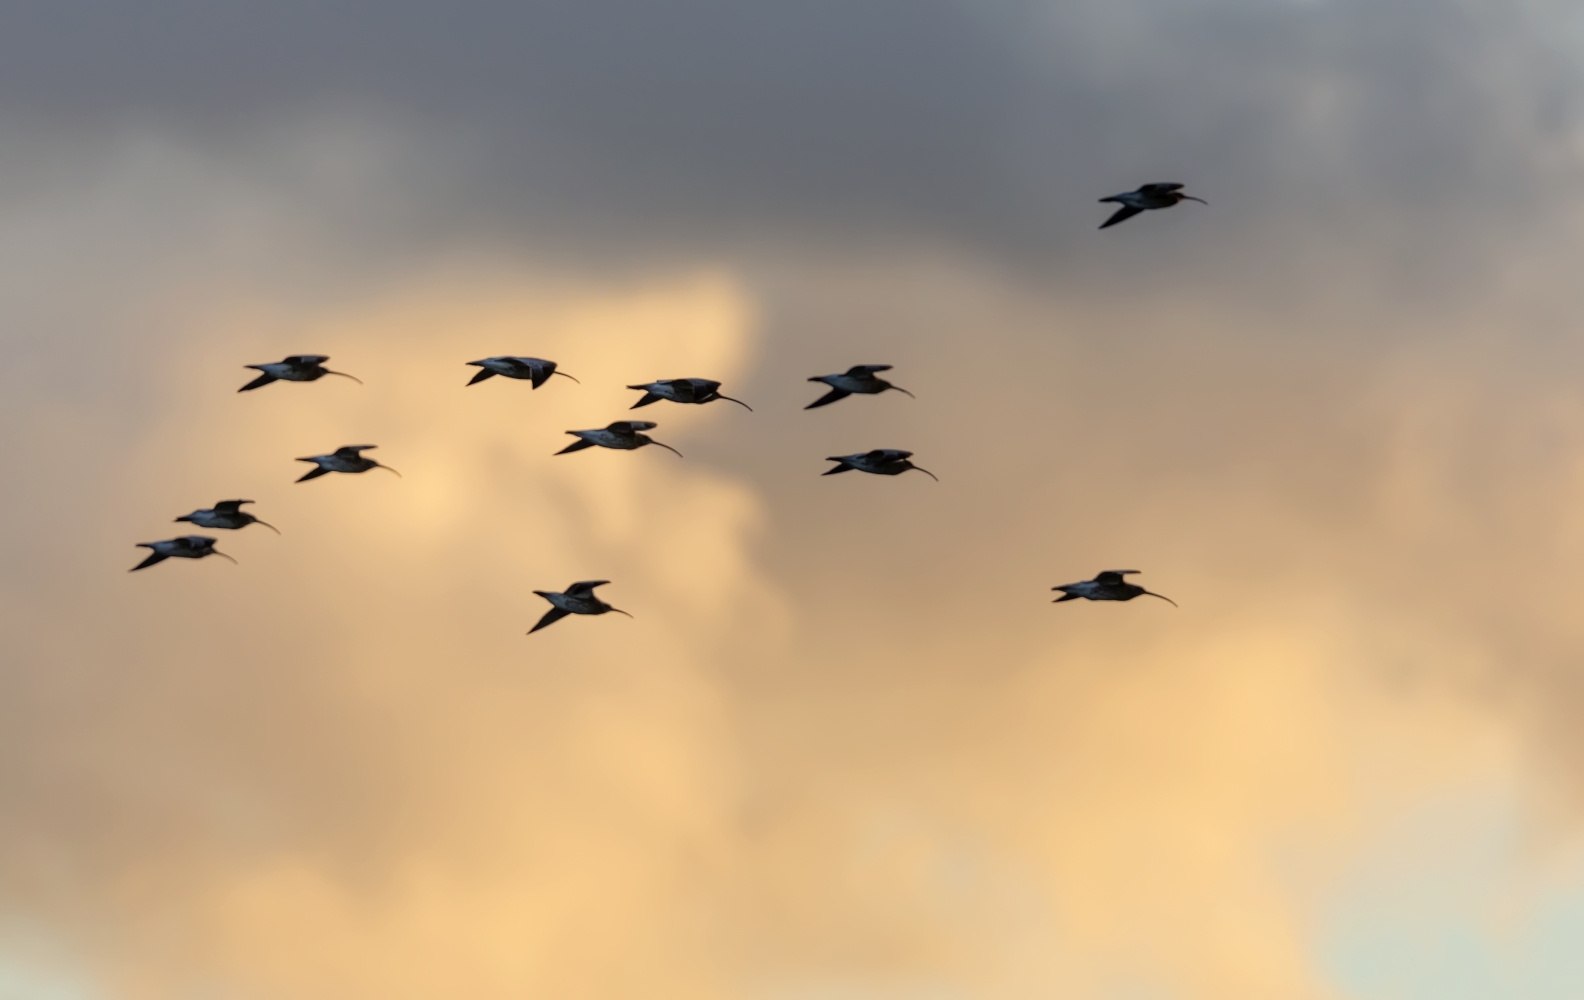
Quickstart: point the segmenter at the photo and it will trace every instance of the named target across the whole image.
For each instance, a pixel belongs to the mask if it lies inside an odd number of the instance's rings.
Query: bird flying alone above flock
[[[632,450],[653,444],[672,451],[681,457],[681,453],[670,446],[654,440],[642,432],[656,427],[657,423],[646,421],[616,421],[601,429],[571,430],[565,432],[581,439],[554,453],[559,455],[578,451],[596,446],[618,450]]]
[[[594,588],[606,585],[609,581],[599,580],[577,582],[569,586],[565,592],[534,591],[534,593],[548,601],[552,607],[527,634],[536,632],[571,614],[586,615],[601,615],[611,611],[632,617],[629,613],[605,603],[594,595]]]
[[[1103,229],[1121,223],[1144,211],[1173,207],[1184,200],[1191,200],[1208,205],[1203,199],[1188,195],[1180,190],[1185,186],[1180,183],[1149,183],[1136,190],[1098,199],[1102,203],[1116,203],[1122,206],[1098,228]]]
[[[236,562],[232,557],[215,549],[216,539],[206,536],[191,535],[148,543],[137,543],[137,547],[146,548],[152,550],[150,555],[128,572],[141,570],[170,558],[200,559],[212,555],[218,555],[234,563]]]
[[[1094,579],[1053,587],[1053,590],[1063,592],[1065,596],[1055,599],[1053,604],[1082,598],[1093,601],[1129,601],[1141,595],[1153,596],[1166,601],[1176,607],[1175,602],[1164,596],[1147,590],[1141,586],[1124,581],[1124,576],[1140,573],[1135,570],[1110,570],[1099,572]]]
[[[470,386],[497,375],[520,380],[530,380],[532,389],[537,389],[553,375],[561,375],[581,384],[576,378],[557,370],[557,362],[531,357],[498,356],[466,363],[481,368],[466,385]]]
[[[323,367],[323,362],[329,360],[329,356],[309,355],[288,356],[281,362],[244,366],[264,373],[241,388],[237,392],[253,390],[278,380],[297,382],[312,382],[326,375],[338,375],[362,384],[356,377]]]
[[[359,474],[375,468],[382,468],[401,476],[398,471],[375,460],[364,457],[359,453],[378,447],[374,445],[351,445],[341,447],[330,454],[298,458],[297,461],[314,463],[317,467],[300,477],[297,482],[307,481],[333,472],[353,474]]]
[[[877,394],[892,388],[913,398],[912,393],[883,379],[877,378],[875,373],[890,370],[892,365],[865,364],[853,366],[844,373],[809,378],[808,381],[823,383],[831,387],[829,392],[803,409],[811,409],[824,406],[854,394]]]
[[[827,476],[854,470],[879,475],[895,476],[910,470],[920,471],[938,481],[938,477],[929,471],[915,465],[909,460],[913,452],[895,449],[876,449],[865,453],[830,457],[826,460],[841,463],[821,474]]]
[[[721,382],[700,378],[660,379],[652,383],[629,385],[628,389],[643,390],[646,394],[630,407],[636,409],[663,400],[686,404],[702,404],[722,399],[737,403],[752,411],[752,407],[740,400],[725,396],[719,392]]]
[[[189,522],[203,528],[236,530],[254,523],[260,524],[279,534],[279,530],[272,525],[259,519],[254,514],[240,510],[242,505],[254,503],[252,500],[223,500],[215,504],[212,508],[196,510],[189,514],[173,519],[177,522]]]

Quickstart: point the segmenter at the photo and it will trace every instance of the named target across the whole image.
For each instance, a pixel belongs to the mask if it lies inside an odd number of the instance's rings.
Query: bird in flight
[[[811,409],[824,406],[854,394],[877,394],[892,388],[912,397],[912,393],[883,379],[877,378],[875,373],[890,370],[892,365],[865,364],[853,366],[844,373],[809,378],[808,381],[823,383],[831,387],[829,392],[803,409]]]
[[[725,396],[719,392],[720,382],[701,378],[660,379],[652,383],[629,385],[629,389],[642,390],[646,393],[630,408],[635,409],[663,400],[686,404],[703,404],[719,399],[728,400],[743,406],[752,412],[752,408],[740,400]]]
[[[537,389],[553,375],[561,375],[581,384],[576,378],[558,370],[556,362],[530,357],[497,356],[466,363],[481,368],[467,384],[472,385],[497,375],[520,380],[531,380],[531,389]]]
[[[580,438],[554,454],[561,455],[596,446],[619,450],[633,450],[647,445],[654,444],[672,451],[681,457],[681,453],[671,446],[654,440],[642,432],[655,428],[658,424],[648,421],[616,421],[601,429],[579,430],[570,430],[565,433]]]
[[[297,482],[307,481],[334,472],[354,474],[362,473],[374,468],[383,468],[400,476],[398,471],[375,460],[363,457],[360,452],[378,447],[374,445],[350,445],[341,447],[330,454],[298,458],[297,461],[314,463],[317,467],[300,477]]]
[[[565,592],[534,591],[534,593],[548,601],[552,606],[527,634],[540,630],[571,614],[588,615],[601,615],[612,611],[631,617],[629,613],[605,603],[593,594],[594,589],[610,582],[600,580],[577,582],[569,586]]]
[[[240,510],[242,505],[254,503],[252,500],[223,500],[215,504],[212,508],[196,510],[189,514],[176,518],[175,522],[189,522],[203,528],[236,530],[256,522],[279,534],[278,529],[250,513]]]
[[[329,356],[311,355],[287,356],[282,362],[244,366],[264,373],[240,388],[238,392],[253,390],[278,380],[297,382],[312,382],[326,375],[338,375],[362,384],[356,377],[322,367],[324,362],[329,360]]]
[[[1136,190],[1098,199],[1102,203],[1116,203],[1122,206],[1098,228],[1103,229],[1121,223],[1146,210],[1162,209],[1172,207],[1184,200],[1191,200],[1208,205],[1203,199],[1182,193],[1182,183],[1149,183]]]
[[[1082,598],[1093,601],[1129,601],[1141,595],[1153,596],[1166,601],[1176,607],[1175,602],[1164,596],[1147,590],[1141,586],[1124,581],[1124,576],[1140,573],[1135,570],[1110,570],[1099,572],[1094,579],[1053,587],[1052,590],[1064,592],[1064,596],[1056,599],[1053,604]]]
[[[854,470],[880,475],[895,476],[909,470],[917,470],[939,481],[934,474],[913,464],[909,459],[913,452],[895,449],[876,449],[868,452],[842,456],[832,456],[826,460],[840,463],[822,474],[827,476]]]
[[[189,535],[148,543],[137,543],[137,547],[150,549],[152,553],[128,572],[141,570],[170,558],[200,559],[212,555],[218,555],[234,563],[236,562],[232,557],[215,549],[216,539],[207,536]]]

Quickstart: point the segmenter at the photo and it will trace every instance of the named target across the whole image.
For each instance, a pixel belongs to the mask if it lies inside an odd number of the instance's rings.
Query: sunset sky
[[[0,29],[0,935],[0,1000],[1578,1000],[1584,971],[1584,10],[1562,0],[271,0],[14,0]],[[171,518],[237,496],[282,531],[211,532],[238,562],[174,560],[132,575],[143,543],[188,532]],[[630,415],[630,382],[709,377],[754,407],[657,405]],[[1121,567],[1175,602],[1051,604],[1051,587]],[[806,412],[815,376],[872,361],[907,389]],[[681,451],[555,453],[579,429],[633,416]],[[530,637],[547,591],[589,578],[633,617],[572,617]],[[1098,232],[1109,193],[1175,180],[1203,199]],[[404,475],[333,476],[295,486],[299,457],[365,441]],[[255,363],[315,352],[356,377],[238,392]],[[823,476],[826,455],[904,447],[938,477]],[[550,357],[581,381],[467,383],[470,360],[498,354]]]

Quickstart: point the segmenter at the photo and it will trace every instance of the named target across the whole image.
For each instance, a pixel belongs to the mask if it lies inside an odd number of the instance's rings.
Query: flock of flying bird
[[[578,439],[555,454],[565,454],[593,447],[632,451],[653,444],[681,456],[680,452],[644,433],[658,426],[652,421],[620,420],[601,428],[565,432]],[[912,393],[878,376],[891,365],[860,363],[841,373],[809,378],[830,389],[804,409],[820,408],[852,395],[876,395],[892,389],[912,397]],[[635,409],[663,401],[692,405],[727,400],[752,411],[748,404],[720,393],[721,382],[699,378],[674,378],[627,386],[645,393],[631,408]],[[528,634],[544,628],[569,615],[630,614],[599,599],[593,592],[610,581],[597,580],[575,582],[561,592],[533,591],[552,605]],[[1089,580],[1053,587],[1063,594],[1055,603],[1079,599],[1124,602],[1145,595],[1176,603],[1124,579],[1138,570],[1106,570]],[[556,362],[530,357],[497,356],[466,363],[480,369],[466,385],[470,386],[496,376],[529,381],[535,391],[556,375],[579,381],[558,368]],[[252,391],[277,381],[311,382],[331,374],[361,383],[355,376],[323,367],[328,355],[292,355],[279,362],[244,366],[262,373],[237,391]],[[1207,203],[1183,192],[1179,183],[1153,183],[1099,201],[1122,205],[1100,228],[1111,227],[1147,210],[1170,208],[1185,200]],[[932,472],[911,463],[912,451],[884,448],[826,459],[838,463],[822,476],[854,471],[893,477],[914,469],[938,480]],[[330,453],[296,459],[316,466],[295,481],[304,482],[332,473],[359,474],[380,467],[400,477],[399,471],[362,454],[376,445],[345,445]],[[138,545],[152,551],[132,571],[141,570],[170,558],[198,559],[213,555],[236,561],[216,548],[216,538],[202,535],[187,535]],[[238,530],[256,522],[280,534],[278,529],[241,508],[253,500],[230,499],[174,519],[208,529]]]

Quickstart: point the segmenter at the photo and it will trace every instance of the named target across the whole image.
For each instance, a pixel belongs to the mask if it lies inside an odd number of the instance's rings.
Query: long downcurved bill
[[[390,466],[380,463],[376,463],[376,467],[384,469],[392,472],[400,477],[402,477],[401,473]]]
[[[1175,607],[1179,607],[1171,599],[1159,594],[1145,590],[1142,592],[1149,596],[1153,596],[1166,601]]]
[[[911,398],[917,398],[910,391],[898,386],[892,385],[891,388],[897,391],[899,391],[907,395]]]
[[[279,535],[281,533],[278,528],[277,528],[271,524],[255,518],[254,523],[260,524],[270,529]]]
[[[681,453],[674,448],[670,446],[652,439],[652,437],[649,442],[671,451],[681,457],[683,457]]]
[[[911,469],[922,472],[929,476],[936,481],[939,482],[938,478],[928,470],[922,468],[912,464]]]
[[[618,608],[612,606],[607,609],[608,611],[622,614],[630,618],[635,618],[630,613]]]
[[[572,376],[562,371],[557,370],[557,371],[551,373],[554,375],[561,375],[570,379],[579,384],[581,384],[579,380]]]
[[[717,393],[716,398],[730,401],[743,406],[753,412],[753,408],[740,400]]]
[[[1201,198],[1195,196],[1183,195],[1183,200],[1192,200],[1208,206],[1208,202]]]
[[[326,373],[348,378],[362,385],[362,381],[354,376],[336,371],[325,369]]]
[[[211,554],[220,556],[236,564],[238,563],[234,558],[218,550],[211,549]]]

